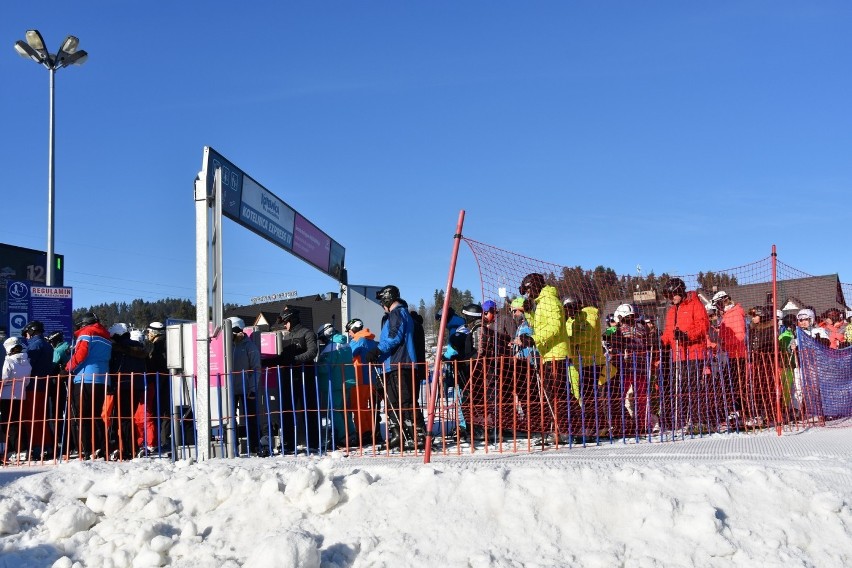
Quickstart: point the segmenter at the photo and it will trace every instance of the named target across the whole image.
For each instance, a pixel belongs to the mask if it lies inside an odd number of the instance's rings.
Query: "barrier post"
[[[440,385],[438,384],[441,368],[442,345],[447,322],[455,270],[464,221],[465,211],[461,210],[459,214],[451,257],[440,326],[438,333],[436,353],[433,368],[432,381],[427,380],[427,391],[429,395],[427,412],[426,435],[426,446],[424,454],[424,464],[430,463],[431,457],[432,433],[437,395]]]
[[[779,341],[779,323],[777,317],[778,310],[777,289],[777,254],[776,245],[773,244],[771,255],[772,287],[773,315],[772,313],[774,343],[773,348],[773,365],[775,384],[775,392],[776,432],[778,436],[782,436],[782,418],[781,403],[782,393],[781,389]]]

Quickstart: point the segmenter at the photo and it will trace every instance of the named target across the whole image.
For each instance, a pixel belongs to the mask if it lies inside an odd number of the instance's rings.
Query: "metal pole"
[[[48,238],[46,264],[46,286],[54,286],[54,212],[55,178],[54,166],[55,160],[54,154],[55,144],[55,69],[52,65],[49,69],[50,79],[49,86],[49,155],[48,222]]]
[[[432,429],[434,418],[436,400],[439,387],[438,382],[441,365],[442,348],[448,315],[454,275],[465,215],[465,211],[461,210],[459,214],[452,253],[444,301],[442,309],[442,316],[437,341],[437,345],[433,369],[433,374],[431,382],[427,382],[429,397],[427,413],[427,423],[426,430],[427,442],[424,454],[424,463],[430,463],[431,455]]]
[[[779,361],[780,357],[779,350],[779,327],[777,319],[778,302],[777,297],[777,256],[776,245],[772,245],[771,261],[772,265],[772,281],[773,311],[772,315],[774,343],[773,348],[773,371],[775,386],[775,403],[776,425],[776,432],[778,436],[782,436],[781,407],[781,387],[780,368]]]

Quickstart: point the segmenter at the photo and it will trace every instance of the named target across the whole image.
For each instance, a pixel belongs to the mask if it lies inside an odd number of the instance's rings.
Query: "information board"
[[[7,282],[14,280],[29,281],[43,285],[46,281],[46,252],[17,246],[0,243],[0,328],[9,333],[9,314],[7,298]],[[55,284],[60,287],[64,285],[64,260],[63,255],[55,255],[55,263],[54,272]]]
[[[24,328],[31,321],[37,320],[44,324],[45,336],[56,331],[62,331],[69,344],[73,334],[73,293],[71,287],[48,287],[29,281],[14,280],[9,282],[7,288],[8,316],[7,322],[9,336],[20,336]]]

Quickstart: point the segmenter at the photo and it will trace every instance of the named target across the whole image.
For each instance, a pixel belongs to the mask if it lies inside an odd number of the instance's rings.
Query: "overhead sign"
[[[281,292],[276,294],[267,295],[249,298],[252,304],[265,303],[283,300],[287,299],[298,298],[298,292],[294,290],[294,291],[285,292]]]
[[[224,215],[345,284],[345,248],[339,244],[279,198],[210,147],[205,147],[203,165],[207,180],[207,195],[213,195],[215,169],[222,168],[222,211]]]
[[[7,283],[12,280],[30,281],[37,284],[44,284],[46,280],[46,263],[47,257],[46,252],[32,249],[5,244],[0,244],[0,327],[8,332],[9,313],[7,298]],[[64,256],[56,254],[54,272],[56,285],[62,286],[64,282]]]
[[[72,306],[73,296],[72,287],[46,287],[30,281],[15,280],[8,283],[7,290],[9,336],[20,336],[22,331],[30,321],[38,320],[43,324],[46,335],[56,331],[62,331],[65,337],[71,339],[73,332],[73,310]]]

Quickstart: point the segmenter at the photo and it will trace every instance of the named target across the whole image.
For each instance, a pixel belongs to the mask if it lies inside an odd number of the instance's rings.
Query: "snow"
[[[477,451],[459,456],[433,455],[432,464],[424,465],[421,457],[363,458],[342,456],[215,459],[199,463],[142,458],[128,462],[72,462],[49,467],[0,469],[0,567],[52,566],[66,568],[81,566],[128,567],[171,566],[213,567],[366,566],[754,566],[852,566],[852,428],[813,428],[796,432],[719,435],[667,443],[632,443],[519,454]]]

